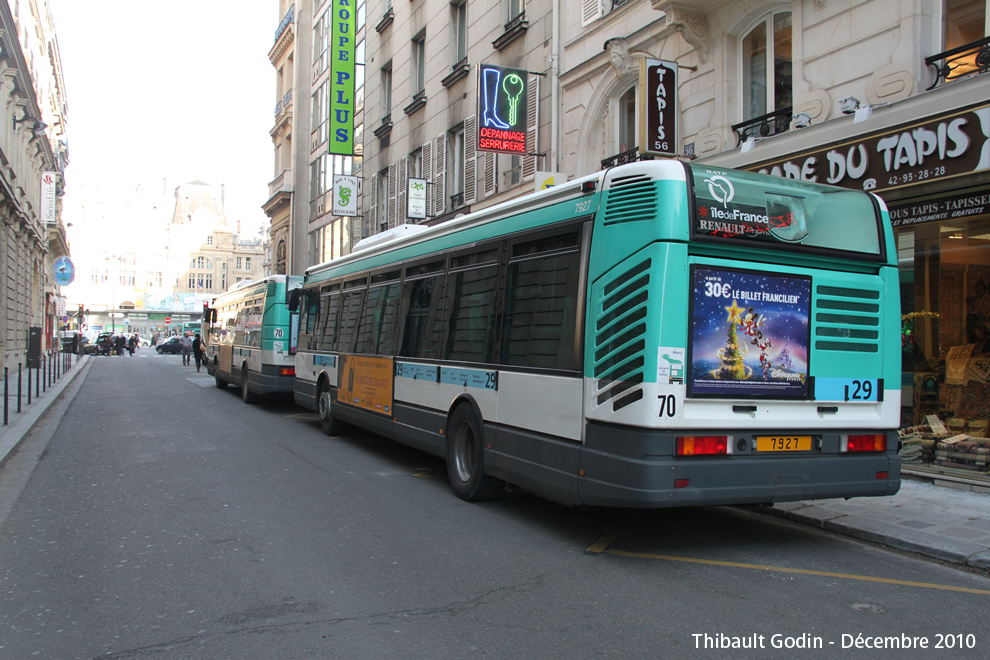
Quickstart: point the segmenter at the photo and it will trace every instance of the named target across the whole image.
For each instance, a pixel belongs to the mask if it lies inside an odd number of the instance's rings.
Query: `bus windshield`
[[[806,251],[851,252],[883,258],[883,240],[878,209],[867,194],[789,179],[711,167],[691,166],[695,212],[693,231],[696,237],[760,242],[761,247],[777,246]],[[873,223],[863,222],[863,218],[873,218]]]

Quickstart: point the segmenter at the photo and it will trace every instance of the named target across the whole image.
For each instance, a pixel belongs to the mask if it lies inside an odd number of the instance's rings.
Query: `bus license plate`
[[[772,451],[810,451],[812,447],[812,436],[757,436],[757,451],[761,452]]]

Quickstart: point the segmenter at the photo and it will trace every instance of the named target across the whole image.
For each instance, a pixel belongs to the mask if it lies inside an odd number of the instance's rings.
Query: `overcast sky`
[[[267,220],[260,207],[268,198],[268,183],[273,177],[273,149],[269,131],[274,124],[275,72],[267,56],[279,23],[278,3],[266,0],[49,0],[56,30],[68,102],[69,166],[66,171],[67,195],[71,198],[73,187],[85,184],[88,197],[96,186],[104,196],[139,185],[162,188],[166,178],[169,196],[180,183],[196,180],[225,187],[225,205],[232,228],[240,218],[244,234],[250,235]]]

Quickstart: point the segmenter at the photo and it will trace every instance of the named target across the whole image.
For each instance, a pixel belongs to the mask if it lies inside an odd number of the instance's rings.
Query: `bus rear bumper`
[[[261,395],[277,394],[282,393],[292,393],[295,379],[293,375],[279,375],[251,372],[248,377],[251,391]]]
[[[900,488],[901,460],[894,449],[873,453],[809,453],[761,456],[756,454],[680,457],[653,454],[648,450],[636,456],[624,455],[595,449],[590,441],[581,451],[581,475],[578,480],[578,499],[582,504],[605,506],[641,507],[672,507],[721,504],[767,504],[817,499],[894,495]],[[660,445],[671,446],[660,438],[652,437]]]

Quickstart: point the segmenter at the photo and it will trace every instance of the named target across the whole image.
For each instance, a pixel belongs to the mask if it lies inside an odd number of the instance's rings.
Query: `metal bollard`
[[[17,400],[17,412],[20,413],[21,411],[22,389],[22,364],[20,361],[18,364],[18,377]]]
[[[47,369],[47,356],[43,355],[41,358],[41,361],[39,375],[39,379],[41,382],[41,391],[44,392],[46,391],[47,380],[48,376]]]
[[[8,425],[8,414],[9,410],[8,393],[8,367],[4,366],[4,422],[4,426]]]
[[[30,365],[28,368],[28,374],[27,393],[28,395],[27,400],[27,404],[30,405],[31,403],[32,379],[32,371]]]

